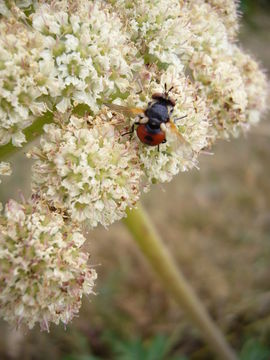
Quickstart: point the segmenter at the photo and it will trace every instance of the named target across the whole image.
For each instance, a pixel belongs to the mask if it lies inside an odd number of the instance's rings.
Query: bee
[[[132,125],[131,130],[121,135],[133,134],[136,126],[137,135],[141,142],[150,146],[158,146],[159,151],[159,145],[166,142],[166,137],[167,125],[168,123],[170,128],[176,135],[181,142],[181,143],[188,144],[188,143],[180,133],[175,125],[174,121],[185,118],[187,115],[181,117],[176,119],[172,120],[171,116],[174,110],[176,104],[175,100],[170,97],[169,93],[173,88],[172,86],[168,91],[166,83],[165,86],[164,93],[154,93],[152,96],[152,101],[149,102],[146,109],[121,106],[116,104],[104,103],[107,107],[126,116],[137,117],[136,122]]]

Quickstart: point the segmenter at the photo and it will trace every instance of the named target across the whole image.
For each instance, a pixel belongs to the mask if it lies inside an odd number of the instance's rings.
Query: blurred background
[[[219,142],[214,149],[214,156],[201,155],[200,171],[196,170],[178,176],[169,184],[155,186],[142,200],[161,235],[174,255],[179,265],[214,319],[240,354],[241,360],[270,360],[270,354],[270,124],[267,115],[264,120],[245,137],[227,142]],[[50,333],[41,333],[38,328],[30,332],[15,332],[4,322],[0,321],[0,359],[6,359],[107,360],[212,360],[213,356],[202,340],[198,332],[164,291],[123,224],[119,222],[110,227],[109,232],[101,228],[90,232],[87,247],[99,276],[95,290],[98,295],[85,298],[79,316],[67,328],[52,326]],[[240,2],[243,13],[240,41],[245,49],[254,54],[268,72],[270,68],[270,0],[248,0]],[[17,155],[12,159],[14,172],[11,179],[3,179],[0,191],[0,202],[12,197],[19,198],[18,188],[29,191],[29,179],[30,163],[21,155]]]

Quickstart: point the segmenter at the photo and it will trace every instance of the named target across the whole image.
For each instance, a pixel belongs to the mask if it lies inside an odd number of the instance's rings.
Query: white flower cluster
[[[259,122],[262,113],[267,107],[266,98],[265,94],[269,93],[268,92],[268,85],[266,80],[266,76],[259,68],[258,64],[250,55],[246,54],[239,49],[239,47],[235,46],[234,51],[233,60],[235,65],[239,71],[243,80],[245,89],[247,102],[246,109],[246,117],[248,124],[255,124]]]
[[[58,5],[41,4],[31,16],[33,29],[42,34],[45,43],[44,50],[40,55],[41,61],[49,66],[57,80],[57,86],[60,91],[60,95],[56,102],[57,111],[65,112],[70,105],[86,104],[92,112],[97,113],[100,105],[104,100],[116,97],[128,90],[132,76],[132,70],[135,71],[137,64],[133,62],[136,49],[130,45],[119,18],[115,14],[111,14],[100,2],[85,1],[79,2],[75,8],[69,6],[69,1],[61,1]],[[52,92],[51,97],[56,97]]]
[[[249,129],[250,125],[254,123],[249,115],[252,111],[248,102],[248,86],[237,62],[240,57],[239,52],[244,57],[248,56],[241,50],[235,51],[236,44],[234,44],[238,29],[237,2],[232,0],[221,1],[217,0],[167,1],[163,0],[159,1],[139,0],[132,2],[125,0],[108,0],[126,23],[134,41],[139,49],[146,64],[156,63],[161,70],[167,68],[170,64],[176,67],[182,73],[186,72],[193,80],[198,93],[204,100],[209,110],[209,134],[210,144],[214,143],[217,138],[227,138],[231,135],[236,136],[240,133]],[[253,72],[250,80],[262,99],[259,113],[255,104],[256,114],[261,113],[265,110],[264,104],[265,100],[266,78],[258,67]]]
[[[193,56],[190,66],[193,71],[193,75],[199,85],[197,87],[200,94],[206,101],[210,114],[212,125],[209,130],[209,135],[213,144],[217,137],[229,138],[230,135],[238,136],[240,131],[248,130],[248,120],[246,112],[247,102],[247,96],[243,79],[238,68],[231,63],[231,58],[219,57],[214,58],[202,53],[198,53]]]
[[[64,220],[62,215],[49,208],[38,200],[22,205],[11,199],[6,205],[4,215],[0,219],[0,313],[3,318],[16,326],[26,325],[30,328],[39,322],[41,329],[49,331],[49,322],[57,323],[62,322],[66,325],[79,311],[82,294],[91,294],[96,275],[95,271],[87,264],[88,254],[81,251],[81,247],[85,240],[76,224]]]
[[[234,40],[237,34],[239,29],[238,16],[239,12],[238,7],[239,0],[207,0],[207,2],[211,5],[221,18],[227,30],[229,38],[232,40]]]
[[[0,63],[0,92],[3,97],[0,102],[1,122],[0,126],[1,144],[7,143],[12,136],[13,143],[19,146],[25,139],[21,130],[30,124],[41,113],[56,106],[58,111],[64,112],[71,106],[78,115],[88,110],[97,115],[103,102],[116,100],[123,103],[129,95],[136,97],[135,91],[137,74],[143,71],[142,62],[147,66],[156,65],[161,74],[171,65],[179,75],[184,76],[185,71],[190,74],[198,94],[204,100],[209,110],[208,120],[210,124],[210,143],[214,142],[218,137],[227,138],[249,128],[250,123],[254,123],[249,114],[255,113],[248,103],[247,84],[239,65],[241,58],[247,56],[239,48],[236,52],[234,42],[238,27],[236,2],[232,0],[223,1],[218,0],[166,1],[137,0],[132,2],[127,0],[110,0],[106,2],[82,1],[55,1],[46,3],[35,0],[13,3],[2,7],[1,12],[10,19],[1,21],[1,38],[10,40],[2,43],[4,50]],[[266,81],[265,77],[257,67],[249,79],[257,89],[262,100],[260,109],[256,104],[256,117],[264,110]],[[27,18],[28,27],[19,18]],[[14,80],[14,73],[19,74],[18,79]],[[28,19],[24,12],[26,8],[29,14]],[[15,42],[14,33],[19,33]],[[147,92],[147,88],[142,88],[142,92]]]
[[[145,91],[136,95],[130,95],[127,100],[134,105],[144,107],[151,99],[152,93],[164,93],[165,83],[174,86],[169,95],[177,101],[172,115],[172,119],[183,118],[175,122],[179,134],[182,138],[182,142],[178,137],[177,134],[173,133],[169,125],[167,126],[166,139],[166,143],[160,144],[158,152],[157,147],[147,146],[140,141],[136,136],[134,139],[138,145],[138,154],[146,179],[151,183],[171,181],[172,177],[180,171],[185,171],[197,165],[197,158],[200,151],[208,145],[209,128],[208,113],[205,103],[197,93],[196,89],[190,80],[182,74],[171,64],[166,71],[159,71],[156,65],[143,71],[140,75],[140,83]]]
[[[131,38],[136,44],[146,64],[156,63],[161,68],[165,68],[169,64],[173,64],[177,67],[179,72],[184,70],[179,57],[186,56],[192,49],[190,45],[190,39],[192,36],[186,14],[181,12],[179,6],[179,0],[173,0],[169,1],[165,0],[154,1],[150,0],[137,0],[133,1],[121,0],[109,0],[108,2],[113,4],[113,10],[119,13],[128,28]]]
[[[46,200],[53,202],[55,207],[65,209],[74,220],[81,221],[87,220],[87,224],[93,227],[100,223],[106,227],[114,221],[122,218],[125,214],[126,207],[133,207],[140,197],[140,179],[142,174],[136,150],[136,145],[128,141],[120,142],[120,135],[114,126],[98,117],[94,118],[88,116],[81,118],[74,116],[66,116],[66,121],[61,117],[62,123],[47,125],[45,129],[45,134],[42,138],[40,149],[34,149],[34,156],[39,159],[33,167],[34,190],[39,191]]]
[[[248,95],[250,84],[246,81],[245,76],[241,69],[240,59],[240,55],[245,58],[247,55],[235,45],[234,40],[238,28],[237,17],[236,2],[230,0],[222,3],[217,0],[213,0],[205,2],[204,0],[195,0],[188,3],[188,10],[190,14],[190,28],[194,36],[192,40],[194,51],[187,65],[191,72],[200,96],[205,100],[209,110],[210,132],[210,143],[214,143],[217,138],[229,138],[230,135],[237,136],[242,132],[248,130],[253,123],[250,118],[251,106],[255,106],[255,110],[259,106],[249,103]],[[265,76],[261,70],[257,67],[249,78],[250,83],[257,89],[258,95],[261,98],[259,114],[265,111],[265,105],[267,81]]]
[[[183,144],[178,138],[177,134],[172,134],[168,125],[167,142],[160,145],[159,152],[156,147],[145,146],[134,133],[130,142],[128,136],[121,138],[118,128],[123,132],[128,131],[131,125],[127,126],[122,117],[116,113],[111,121],[106,115],[93,117],[89,116],[79,117],[72,115],[58,117],[59,125],[46,125],[45,130],[45,136],[42,137],[40,149],[35,149],[32,154],[38,159],[33,169],[33,191],[40,191],[47,201],[53,201],[55,206],[66,209],[71,217],[78,221],[87,220],[88,225],[95,226],[99,223],[106,226],[125,216],[125,208],[134,206],[140,197],[140,189],[146,181],[150,183],[170,181],[179,171],[185,171],[197,164],[197,157],[200,150],[208,145],[208,114],[204,101],[197,95],[196,90],[190,81],[182,75],[171,65],[162,75],[155,67],[139,72],[139,82],[144,89],[143,93],[131,94],[125,102],[138,106],[142,106],[150,101],[152,93],[164,91],[165,84],[169,83],[175,85],[170,94],[178,100],[174,111],[174,118],[183,117],[176,125],[184,141]]]
[[[11,12],[7,21],[4,17],[0,22],[0,45],[1,49],[0,62],[0,145],[6,144],[12,136],[13,145],[20,146],[26,140],[21,130],[30,125],[35,118],[47,110],[52,110],[55,105],[58,111],[65,112],[69,106],[77,107],[78,112],[87,110],[96,113],[104,100],[112,100],[122,95],[129,89],[133,74],[139,66],[139,61],[135,59],[136,49],[129,41],[120,20],[115,14],[111,14],[101,3],[83,0],[74,10],[67,0],[58,3],[46,4],[35,2],[35,11],[30,15],[31,27],[16,19]]]
[[[25,141],[25,137],[22,130],[30,125],[33,121],[35,117],[41,115],[46,109],[46,105],[41,99],[43,94],[47,94],[46,80],[44,84],[42,78],[46,79],[49,71],[44,73],[43,69],[39,67],[37,62],[39,55],[43,48],[42,40],[39,34],[28,30],[24,25],[12,18],[7,20],[3,17],[0,21],[0,124],[0,145],[4,145],[11,140],[14,146],[21,146]]]
[[[0,6],[0,147],[10,141],[18,147],[26,140],[22,131],[46,112],[54,113],[54,123],[45,125],[40,145],[29,153],[36,159],[33,169],[33,192],[36,198],[23,206],[12,200],[7,204],[5,214],[0,217],[0,308],[4,319],[17,324],[24,323],[31,327],[37,322],[47,330],[49,322],[68,322],[78,310],[83,293],[91,293],[95,274],[87,264],[87,256],[79,249],[84,241],[77,224],[83,222],[93,227],[100,223],[106,227],[125,216],[126,209],[136,205],[142,189],[149,189],[149,184],[170,181],[177,173],[197,166],[199,153],[219,139],[236,136],[258,121],[266,106],[267,79],[256,62],[235,44],[238,27],[236,2],[232,0],[133,0],[109,0],[105,1],[83,0],[34,0],[14,1],[5,0]],[[154,93],[165,93],[165,89],[169,90],[168,96],[176,101],[171,118],[161,130],[165,132],[166,142],[157,147],[144,144],[136,134],[137,113],[145,114]],[[10,173],[7,163],[0,163],[0,173]],[[131,130],[135,124],[134,134],[122,136]]]
[[[196,0],[194,1],[186,2],[182,6],[189,20],[190,24],[190,30],[193,36],[190,40],[192,49],[191,55],[202,52],[206,55],[213,56],[214,54],[218,54],[222,52],[225,56],[229,50],[231,46],[228,35],[227,29],[218,13],[204,0]]]
[[[34,191],[41,191],[48,201],[53,201],[60,208],[65,208],[73,219],[83,221],[87,219],[92,227],[100,223],[106,226],[125,215],[126,207],[134,206],[139,197],[142,173],[149,183],[170,181],[179,171],[185,171],[197,165],[197,158],[201,150],[214,143],[218,137],[227,138],[249,128],[250,124],[255,123],[266,106],[266,79],[254,61],[234,44],[238,26],[236,4],[233,0],[226,0],[226,7],[218,0],[164,1],[137,0],[133,2],[126,0],[109,0],[105,2],[65,0],[52,2],[26,1],[16,10],[16,5],[9,6],[11,13],[10,20],[3,20],[3,36],[6,32],[13,40],[15,30],[21,30],[16,45],[16,54],[22,54],[23,61],[14,56],[13,42],[7,43],[5,50],[7,61],[3,58],[2,86],[11,90],[1,91],[6,97],[0,104],[0,110],[5,106],[2,127],[18,136],[17,131],[22,124],[16,116],[17,126],[8,127],[14,111],[5,111],[12,104],[17,104],[15,93],[21,98],[28,98],[27,109],[19,107],[17,112],[25,113],[26,119],[31,122],[34,115],[55,107],[62,114],[70,108],[75,116],[70,116],[61,124],[46,126],[46,135],[42,140],[39,160],[34,167]],[[125,120],[117,126],[108,120],[111,113],[107,108],[107,120],[100,120],[100,111],[104,103],[113,102],[119,105],[146,108],[154,92],[164,92],[165,86],[174,88],[169,93],[176,103],[172,117],[176,119],[177,136],[168,123],[165,143],[158,148],[145,145],[134,135],[129,142],[127,137],[122,139],[118,132],[128,131],[135,120],[126,116],[129,126]],[[16,81],[6,70],[14,67],[10,60],[16,61],[24,70]],[[19,20],[26,8],[30,14],[27,19],[29,26]],[[24,96],[19,93],[24,83]],[[100,137],[106,137],[106,142],[100,142]],[[125,182],[121,176],[133,179]],[[10,30],[10,23],[17,25]],[[255,101],[256,93],[261,101]],[[94,154],[102,152],[102,158]],[[90,158],[94,158],[96,162],[91,163]],[[91,114],[89,118],[81,116]]]
[[[24,13],[25,10],[29,12],[30,9],[33,9],[33,1],[31,0],[2,0],[0,3],[0,15],[2,15],[6,17],[6,18],[13,17],[25,19],[27,17]]]

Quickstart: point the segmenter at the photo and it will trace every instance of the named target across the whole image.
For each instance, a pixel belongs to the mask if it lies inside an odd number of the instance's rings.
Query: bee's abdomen
[[[160,129],[153,130],[146,124],[142,124],[137,127],[137,134],[141,142],[143,142],[143,143],[151,146],[155,146],[161,144],[165,139],[165,133]]]

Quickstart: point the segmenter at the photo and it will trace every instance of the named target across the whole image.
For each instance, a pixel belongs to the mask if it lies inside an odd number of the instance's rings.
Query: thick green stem
[[[201,331],[202,336],[216,354],[218,359],[229,360],[236,360],[237,357],[229,345],[221,332],[211,319],[203,305],[194,292],[181,272],[178,268],[174,260],[158,234],[146,212],[140,204],[138,208],[127,212],[127,217],[124,222],[144,254],[159,277],[163,284],[169,293],[179,305],[187,314],[193,322]]]
[[[24,133],[26,138],[26,142],[25,145],[33,140],[42,134],[44,124],[53,122],[53,113],[51,112],[47,112],[47,113],[40,117],[30,126],[24,129],[23,132]],[[10,156],[16,152],[22,150],[22,147],[14,147],[10,141],[9,143],[3,146],[0,146],[0,161],[1,161]]]

